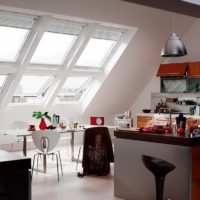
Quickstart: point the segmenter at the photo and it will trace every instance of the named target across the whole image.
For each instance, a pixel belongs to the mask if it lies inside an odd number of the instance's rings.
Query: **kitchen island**
[[[115,131],[115,165],[114,188],[115,196],[123,198],[127,200],[155,200],[155,182],[154,177],[151,172],[145,168],[141,159],[141,155],[149,155],[163,159],[172,163],[176,166],[176,169],[167,175],[165,182],[164,195],[164,199],[169,198],[173,200],[200,200],[200,137],[190,138],[188,134],[182,136],[169,134],[164,134],[141,133],[134,129],[119,129]]]

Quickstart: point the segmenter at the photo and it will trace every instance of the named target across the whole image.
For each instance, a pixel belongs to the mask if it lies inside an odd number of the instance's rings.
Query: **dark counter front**
[[[140,132],[134,129],[130,128],[131,129],[118,129],[114,131],[114,134],[116,138],[126,139],[133,140],[145,141],[159,143],[176,145],[187,146],[191,147],[196,146],[200,146],[200,137],[191,138],[190,139],[189,134],[182,135],[172,134],[168,134],[162,133],[158,134],[150,133],[146,133]]]
[[[10,200],[31,200],[31,170],[30,172],[31,166],[31,159],[12,153],[0,150],[0,199],[5,200],[9,199]]]

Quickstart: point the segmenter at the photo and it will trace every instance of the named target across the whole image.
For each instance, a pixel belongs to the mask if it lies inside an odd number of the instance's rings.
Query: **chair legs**
[[[60,178],[59,171],[59,163],[60,165],[61,175],[63,175],[62,161],[61,160],[60,151],[57,152],[52,154],[54,156],[55,154],[56,158],[57,168],[57,172],[58,182]]]
[[[60,150],[59,152],[58,150],[58,156],[59,158],[61,171],[62,175],[63,175],[62,160],[61,162]]]
[[[37,166],[36,175],[38,173],[39,165],[39,158],[41,155],[42,154],[37,154]]]
[[[55,153],[57,165],[57,172],[58,182],[59,180],[59,168],[58,155],[56,154]]]
[[[59,168],[59,164],[60,166],[61,174],[63,175],[62,161],[61,160],[60,152],[58,150],[58,152],[47,154],[48,155],[52,155],[52,157],[55,156],[56,158],[57,173],[58,181],[60,180]],[[37,174],[39,167],[39,159],[42,154],[40,153],[38,153],[34,155],[33,160],[32,171],[32,175],[33,177],[33,172],[35,165],[35,160],[37,159],[37,165],[36,174]],[[37,158],[36,157],[37,155]]]
[[[78,156],[78,158],[76,164],[76,169],[77,171],[79,161],[81,149],[81,147],[79,147]]]

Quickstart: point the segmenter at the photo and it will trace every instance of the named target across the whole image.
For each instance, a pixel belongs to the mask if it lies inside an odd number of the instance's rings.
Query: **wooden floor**
[[[32,186],[32,200],[47,200],[45,199],[52,200],[116,200],[120,198],[114,198],[113,185],[113,176],[114,172],[113,169],[113,165],[111,165],[111,172],[109,176],[102,177],[94,176],[87,176],[83,178],[77,178],[77,172],[75,168],[77,163],[70,161],[70,153],[66,147],[62,147],[61,149],[62,155],[61,153],[62,158],[64,175],[61,178],[59,182],[57,180],[56,167],[55,163],[52,163],[52,161],[49,157],[48,164],[48,170],[47,174],[39,173],[34,172]],[[34,151],[29,151],[28,153],[31,158],[34,152]],[[82,172],[81,171],[81,164],[79,164],[78,171]],[[38,166],[42,168],[42,163]],[[74,155],[77,155],[76,151]]]

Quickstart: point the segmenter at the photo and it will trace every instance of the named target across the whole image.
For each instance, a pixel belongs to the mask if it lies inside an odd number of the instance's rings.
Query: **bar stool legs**
[[[156,188],[156,200],[163,200],[163,193],[164,185],[165,177],[155,176]]]
[[[156,200],[163,200],[163,194],[164,186],[165,176],[171,171],[175,169],[175,165],[172,164],[166,161],[155,157],[144,155],[142,155],[142,160],[146,168],[152,172],[155,178],[156,186]]]

